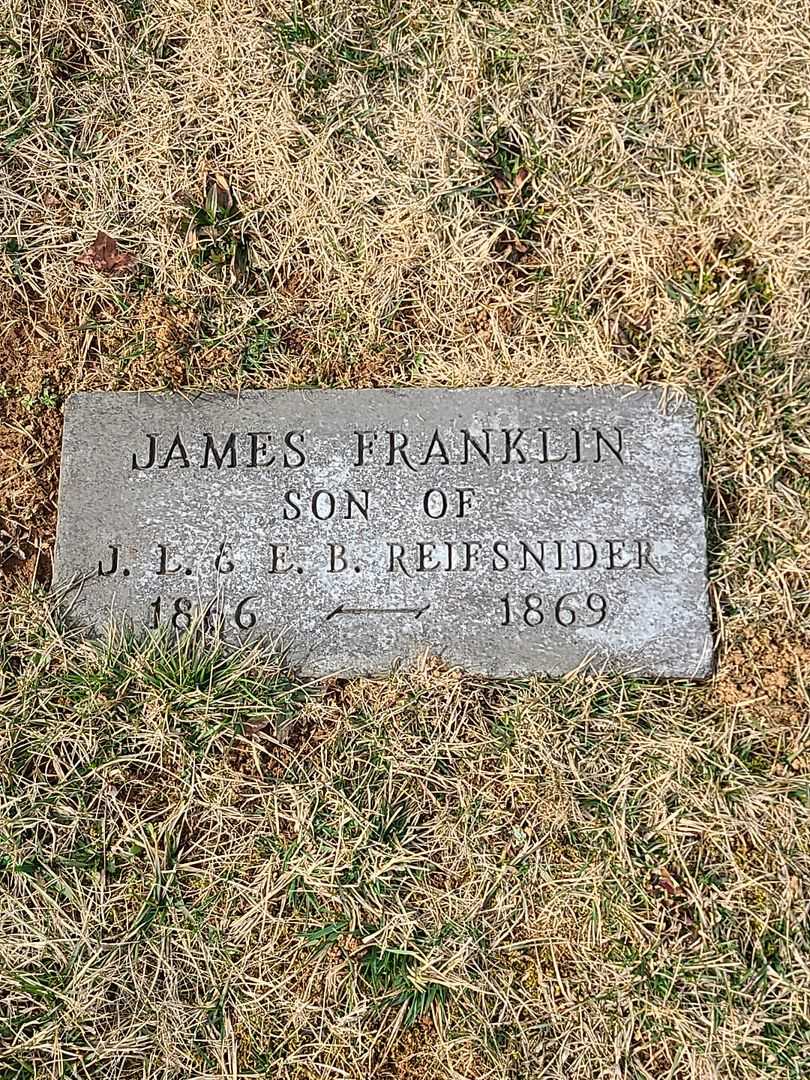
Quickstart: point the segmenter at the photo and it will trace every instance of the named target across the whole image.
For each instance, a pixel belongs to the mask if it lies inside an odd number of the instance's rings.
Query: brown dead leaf
[[[512,180],[502,174],[497,173],[492,176],[492,183],[498,195],[502,198],[512,198],[518,195],[529,179],[530,175],[529,172],[525,167],[521,167],[515,175],[514,179]]]
[[[117,240],[100,230],[90,248],[83,254],[76,259],[76,265],[90,267],[104,273],[111,274],[125,273],[135,264],[136,258],[131,253],[119,251]]]
[[[235,199],[232,188],[227,178],[221,173],[208,174],[206,181],[205,208],[212,221],[220,212],[228,213],[235,207]]]
[[[529,179],[529,172],[525,167],[521,167],[515,175],[514,184],[514,190],[517,194],[523,187]]]
[[[683,896],[683,890],[678,882],[671,874],[664,865],[658,870],[658,885],[670,896]]]

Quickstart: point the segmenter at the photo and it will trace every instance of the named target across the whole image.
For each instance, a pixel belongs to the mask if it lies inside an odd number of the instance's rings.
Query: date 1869
[[[607,597],[598,593],[590,593],[582,600],[578,593],[566,593],[555,599],[546,599],[535,593],[531,593],[515,599],[509,593],[500,598],[503,616],[500,625],[505,626],[523,624],[530,627],[536,627],[548,621],[563,627],[569,627],[578,622],[586,626],[597,626],[604,621],[608,613]]]

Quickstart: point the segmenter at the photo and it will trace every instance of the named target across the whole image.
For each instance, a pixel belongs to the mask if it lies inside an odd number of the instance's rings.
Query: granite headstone
[[[115,617],[137,628],[186,627],[194,620],[217,625],[235,638],[261,633],[287,649],[290,660],[307,675],[376,673],[428,651],[468,670],[499,677],[538,673],[557,676],[583,666],[645,676],[705,678],[712,665],[701,463],[694,406],[687,400],[656,389],[605,388],[295,391],[190,394],[78,393],[67,402],[62,457],[55,581],[75,618],[96,633]]]

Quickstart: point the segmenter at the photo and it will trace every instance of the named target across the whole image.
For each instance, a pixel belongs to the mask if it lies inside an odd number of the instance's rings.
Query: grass
[[[140,645],[119,638],[91,645],[60,628],[46,598],[15,601],[3,625],[3,775],[2,874],[4,1075],[289,1075],[472,1076],[585,1075],[633,1075],[799,1076],[808,1047],[807,907],[802,895],[809,868],[806,719],[800,673],[785,663],[773,702],[739,692],[729,674],[714,686],[632,684],[615,679],[488,685],[432,664],[385,679],[299,687],[261,650],[233,652],[197,634]]]
[[[516,2],[352,5],[198,0],[0,1],[0,1077],[237,1077],[522,1080],[529,1077],[648,1080],[800,1080],[810,1070],[808,658],[808,504],[807,83],[810,54],[803,3]],[[382,679],[302,686],[271,655],[226,651],[216,639],[83,642],[61,627],[48,594],[63,400],[75,389],[588,383],[614,381],[678,387],[697,399],[705,456],[718,674],[705,686],[584,679],[490,685],[430,662]],[[113,277],[75,262],[102,229],[138,259],[132,272]]]

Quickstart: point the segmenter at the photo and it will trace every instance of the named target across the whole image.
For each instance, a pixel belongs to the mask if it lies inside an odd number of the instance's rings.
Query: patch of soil
[[[433,1053],[433,1045],[435,1041],[435,1030],[429,1016],[425,1016],[420,1023],[401,1032],[381,1067],[380,1080],[428,1080],[435,1076],[435,1059]]]
[[[751,705],[758,701],[767,705],[769,724],[798,734],[804,724],[808,709],[807,693],[802,681],[802,672],[810,671],[810,638],[797,632],[794,636],[779,636],[760,627],[749,626],[739,628],[734,635],[735,645],[726,652],[717,675],[715,691],[720,702],[731,705]]]
[[[435,1080],[439,1063],[436,1051],[436,1044],[439,1036],[430,1014],[424,1014],[415,1024],[401,1031],[374,1075],[383,1080]],[[472,1045],[459,1043],[452,1051],[453,1059],[453,1075],[466,1077],[471,1080],[491,1074],[479,1050]]]

